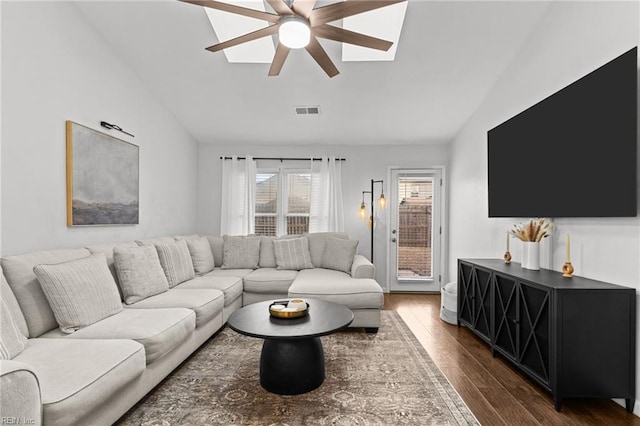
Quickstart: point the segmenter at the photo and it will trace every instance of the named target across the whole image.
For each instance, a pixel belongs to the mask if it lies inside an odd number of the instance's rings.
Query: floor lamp
[[[367,224],[370,229],[371,247],[371,257],[370,259],[373,264],[374,260],[374,211],[375,207],[374,198],[374,184],[381,183],[381,193],[378,199],[378,205],[381,210],[385,210],[387,201],[384,192],[384,181],[371,179],[371,187],[370,191],[362,191],[362,201],[359,214],[361,220],[364,221],[367,219],[367,210],[364,198],[364,194],[370,194],[371,210]]]

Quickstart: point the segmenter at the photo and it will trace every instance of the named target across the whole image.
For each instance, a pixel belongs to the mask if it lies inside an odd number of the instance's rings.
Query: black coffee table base
[[[305,393],[317,388],[323,383],[325,376],[323,347],[319,337],[287,340],[283,339],[265,339],[262,350],[260,364],[260,382],[263,388],[272,393],[283,395],[295,395]]]

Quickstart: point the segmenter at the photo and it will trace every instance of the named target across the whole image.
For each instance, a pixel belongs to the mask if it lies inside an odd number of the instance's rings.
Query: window
[[[281,170],[277,171],[259,170],[256,176],[255,230],[255,234],[270,236],[308,233],[309,225],[311,173],[307,171]]]

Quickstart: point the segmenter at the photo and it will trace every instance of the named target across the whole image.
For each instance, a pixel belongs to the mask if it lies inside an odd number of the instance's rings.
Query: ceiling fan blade
[[[231,39],[221,43],[216,44],[206,48],[206,50],[213,52],[217,52],[226,48],[232,47],[240,44],[258,39],[264,37],[272,35],[277,33],[279,25],[275,24],[265,28],[260,29],[250,33]]]
[[[277,76],[280,72],[285,61],[291,49],[287,47],[280,43],[279,42],[268,74],[270,76]]]
[[[294,13],[291,9],[285,2],[284,0],[267,0],[267,3],[273,8],[275,12],[282,16],[293,15]]]
[[[326,72],[329,77],[333,77],[340,73],[336,67],[329,57],[324,49],[315,37],[311,37],[309,44],[305,48],[311,55],[320,66]]]
[[[312,28],[312,31],[315,36],[336,41],[355,45],[379,50],[386,51],[393,45],[393,42],[373,37],[360,33],[355,32],[326,24]]]
[[[407,1],[408,0],[346,0],[346,1],[335,3],[329,5],[314,9],[309,17],[310,25],[313,27],[369,11]]]
[[[253,9],[238,6],[231,4],[213,0],[179,0],[183,2],[201,6],[236,14],[249,17],[274,23],[278,22],[281,16],[270,13]]]
[[[294,0],[292,7],[294,12],[308,19],[312,12],[316,2],[316,0]]]

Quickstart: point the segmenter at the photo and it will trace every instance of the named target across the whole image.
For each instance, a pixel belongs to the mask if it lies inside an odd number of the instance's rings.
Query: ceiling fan
[[[403,2],[408,0],[347,0],[315,8],[316,0],[265,0],[277,14],[256,10],[214,0],[180,0],[185,2],[266,21],[272,24],[265,28],[210,46],[206,50],[217,52],[227,48],[268,36],[278,34],[279,40],[268,76],[278,76],[291,49],[305,48],[330,78],[340,72],[316,38],[321,38],[386,51],[394,44],[391,42],[331,25],[329,23],[351,16]]]

